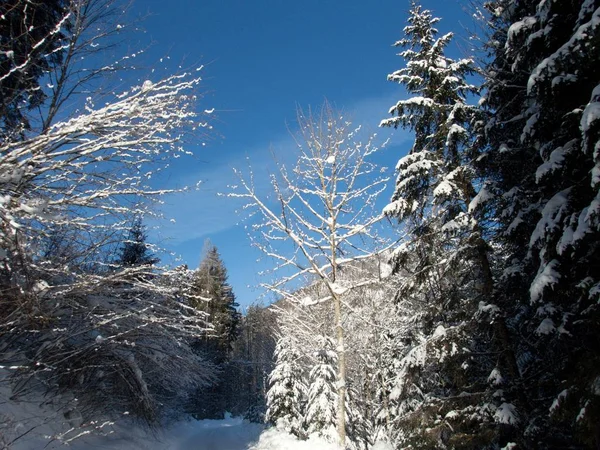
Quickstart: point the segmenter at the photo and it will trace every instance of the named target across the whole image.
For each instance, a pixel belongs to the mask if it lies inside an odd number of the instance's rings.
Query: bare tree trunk
[[[345,358],[344,337],[342,324],[341,307],[341,302],[339,297],[336,293],[333,297],[335,313],[336,333],[337,344],[336,351],[338,359],[337,389],[338,399],[338,406],[337,429],[340,443],[344,448],[346,437],[346,416],[345,411],[346,389],[346,367]]]

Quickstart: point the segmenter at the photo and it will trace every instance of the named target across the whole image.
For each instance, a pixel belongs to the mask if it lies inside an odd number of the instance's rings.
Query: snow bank
[[[328,442],[312,435],[308,440],[303,441],[299,440],[294,436],[274,428],[271,428],[266,430],[261,434],[258,442],[249,448],[249,450],[339,450],[342,448],[337,445]]]

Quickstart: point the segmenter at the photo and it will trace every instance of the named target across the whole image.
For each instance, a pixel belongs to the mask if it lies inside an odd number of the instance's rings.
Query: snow
[[[540,181],[544,176],[557,170],[558,169],[562,168],[566,155],[572,150],[577,142],[576,140],[572,140],[563,147],[559,147],[552,151],[548,159],[536,169],[536,182],[540,183]]]
[[[371,450],[393,450],[393,446],[389,443],[380,441],[375,443]]]
[[[539,334],[543,334],[545,335],[549,334],[556,329],[553,320],[549,318],[545,318],[540,324],[536,330],[536,334],[541,335]]]
[[[546,236],[546,232],[551,232],[557,229],[561,220],[566,212],[568,207],[571,188],[568,188],[556,194],[547,202],[542,211],[542,217],[538,222],[534,231],[531,236],[529,246],[534,247],[538,241],[542,241]]]
[[[558,283],[560,276],[559,272],[556,270],[559,264],[557,260],[551,260],[548,264],[540,266],[540,270],[530,287],[530,298],[532,304],[541,300],[544,291],[547,287],[551,287]]]
[[[312,435],[307,440],[303,441],[299,440],[294,436],[273,428],[271,428],[264,431],[260,436],[260,438],[256,444],[248,447],[248,450],[341,450],[338,445],[331,443]],[[380,447],[380,450],[386,450],[386,447]],[[230,450],[236,450],[234,447]],[[222,446],[223,450],[226,448]]]
[[[335,283],[330,283],[331,290],[336,294],[342,296],[340,295],[344,295],[349,289],[348,288],[343,286],[339,283],[333,282]]]
[[[451,195],[456,189],[456,188],[453,184],[446,180],[442,180],[434,190],[433,193],[434,197],[447,197]]]
[[[580,409],[580,411],[578,414],[577,419],[576,417],[576,422],[578,422],[584,418],[586,413],[586,408],[589,403],[589,400],[584,407]]]
[[[549,411],[550,415],[555,412],[555,411],[560,405],[560,403],[566,399],[568,392],[566,389],[559,393],[559,395],[553,401],[552,405],[550,406]]]
[[[449,412],[443,417],[446,419],[454,419],[460,416],[460,413],[457,411],[454,410]]]
[[[261,445],[254,447],[264,429],[264,425],[248,422],[238,417],[231,417],[228,413],[224,420],[184,420],[162,430],[154,431],[124,421],[120,424],[110,424],[102,429],[107,435],[87,434],[71,441],[69,446],[70,450],[86,450],[92,448],[107,448],[118,450],[242,450],[254,449],[259,450],[276,449],[305,449],[328,450],[336,447],[309,447],[305,446],[291,447],[274,447]],[[12,445],[10,450],[33,450],[41,448],[53,449],[66,448],[60,441],[48,442],[49,435],[54,434],[47,425],[42,425],[24,439],[19,440]],[[285,442],[285,433],[276,432],[281,443]]]
[[[510,27],[507,34],[508,40],[507,38],[506,47],[508,48],[511,42],[515,37],[517,35],[521,34],[525,30],[532,27],[537,21],[535,17],[525,17],[523,20],[513,23]]]
[[[488,304],[484,303],[486,302],[480,301],[478,306],[478,310],[480,313],[484,313],[488,314],[492,316],[500,312],[500,308],[496,305],[492,304]]]
[[[600,118],[600,102],[594,101],[587,104],[582,115],[580,123],[581,130],[587,134],[590,129]],[[596,86],[592,95],[593,99],[594,98],[600,97],[600,86]]]
[[[494,195],[489,190],[488,186],[484,185],[477,194],[471,201],[468,206],[468,212],[471,213],[479,208],[489,200],[493,199]]]
[[[383,208],[382,213],[387,216],[401,216],[403,212],[409,209],[408,203],[404,198],[400,198],[390,203]]]
[[[600,396],[600,376],[598,377],[596,377],[596,378],[592,384],[591,389],[591,391],[594,395],[599,396]]]
[[[500,371],[498,368],[494,368],[488,377],[487,382],[495,386],[497,386],[503,384],[504,380]]]
[[[146,92],[150,91],[153,87],[154,86],[153,82],[149,80],[145,80],[142,85],[142,89],[141,87],[142,92]]]
[[[446,336],[446,330],[443,325],[438,325],[435,330],[432,336],[432,338],[442,338]]]
[[[561,69],[562,63],[565,59],[572,58],[576,55],[583,54],[580,50],[582,46],[591,45],[590,41],[597,35],[597,31],[600,26],[600,9],[596,9],[590,21],[580,26],[566,43],[562,46],[550,56],[544,59],[533,71],[529,78],[527,85],[527,92],[531,93],[538,83],[544,81],[549,77],[554,78]]]
[[[172,431],[181,431],[183,438],[177,438],[177,434],[173,434],[174,440],[174,444],[171,448],[181,450],[241,450],[251,448],[251,445],[258,440],[260,434],[263,429],[263,425],[250,423],[239,418],[228,417],[223,420],[207,420],[192,422],[189,427],[176,428]]]
[[[496,422],[500,423],[509,424],[516,424],[518,421],[518,417],[515,406],[509,403],[502,403],[498,408],[495,413],[494,417]]]

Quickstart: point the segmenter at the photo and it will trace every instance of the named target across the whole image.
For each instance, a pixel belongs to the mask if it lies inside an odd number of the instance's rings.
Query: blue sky
[[[253,249],[235,211],[239,204],[216,195],[236,181],[231,167],[246,167],[249,162],[263,172],[269,164],[271,148],[285,160],[293,158],[293,145],[288,129],[293,130],[297,108],[319,107],[325,98],[351,116],[353,121],[378,134],[382,139],[392,137],[391,145],[380,156],[379,163],[388,167],[391,175],[396,162],[410,147],[410,136],[401,130],[377,129],[377,125],[393,103],[405,95],[401,88],[386,80],[387,74],[401,67],[401,60],[392,44],[401,37],[409,6],[409,1],[373,0],[306,0],[301,2],[282,0],[136,0],[128,14],[132,18],[142,18],[143,34],[127,44],[133,48],[149,45],[143,61],[149,67],[168,72],[203,64],[203,95],[197,107],[202,110],[216,108],[212,118],[213,130],[204,145],[191,143],[187,146],[196,156],[175,161],[166,179],[171,186],[193,185],[202,180],[200,191],[168,198],[163,210],[166,216],[175,219],[175,224],[165,221],[150,232],[152,240],[179,255],[190,268],[197,267],[204,242],[208,238],[218,247],[229,273],[229,279],[242,307],[253,303],[262,292],[252,288],[261,281],[255,273],[267,263],[257,263],[258,253]],[[422,2],[444,20],[437,26],[442,33],[451,30],[460,35],[466,35],[461,25],[469,22],[469,16],[457,0],[449,0],[442,2]],[[454,56],[462,55],[459,50],[453,49]]]

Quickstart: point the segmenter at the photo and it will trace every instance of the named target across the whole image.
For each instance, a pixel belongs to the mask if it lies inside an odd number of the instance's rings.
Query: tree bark
[[[342,324],[341,307],[341,301],[338,294],[334,294],[333,297],[335,313],[336,331],[336,336],[337,344],[336,351],[338,359],[337,389],[338,399],[338,409],[337,426],[338,436],[343,449],[345,445],[346,435],[346,416],[345,411],[346,389],[346,366],[345,359],[344,336]]]

